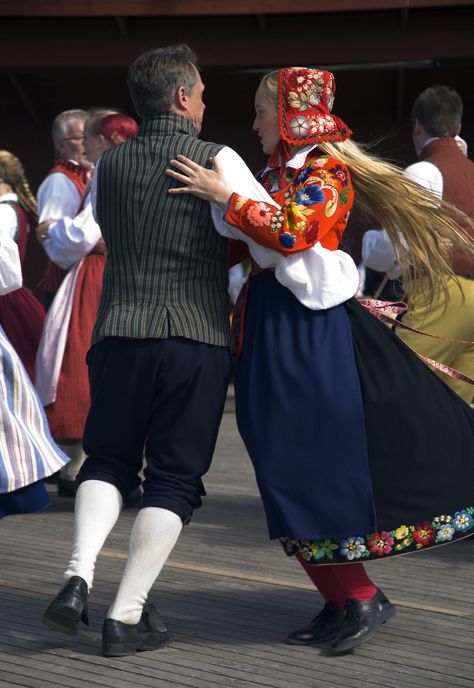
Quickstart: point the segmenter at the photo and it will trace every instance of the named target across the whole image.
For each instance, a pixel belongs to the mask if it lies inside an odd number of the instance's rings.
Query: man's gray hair
[[[169,112],[178,89],[183,86],[187,95],[189,95],[196,83],[196,66],[197,58],[194,52],[186,44],[179,44],[149,51],[142,54],[133,62],[128,71],[127,82],[132,100],[138,114],[142,117],[151,117],[158,114]]]
[[[52,141],[54,143],[69,136],[70,125],[76,121],[85,121],[87,117],[87,112],[81,109],[70,109],[72,110],[67,110],[60,113],[54,119],[51,131]]]

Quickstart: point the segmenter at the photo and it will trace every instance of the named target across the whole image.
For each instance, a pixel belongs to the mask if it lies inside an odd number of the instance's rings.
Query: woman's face
[[[264,153],[268,155],[271,155],[279,142],[281,137],[279,129],[278,114],[277,107],[269,91],[265,85],[261,84],[257,90],[255,98],[255,104],[256,116],[253,125],[253,130],[256,131],[260,139]]]
[[[106,138],[101,134],[97,136],[91,131],[91,127],[86,123],[84,131],[84,146],[87,157],[93,164],[95,164],[104,150],[111,147]]]

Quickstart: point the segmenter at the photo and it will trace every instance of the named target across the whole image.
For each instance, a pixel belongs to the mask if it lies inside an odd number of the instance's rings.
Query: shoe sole
[[[383,620],[377,626],[373,628],[371,632],[367,634],[364,638],[358,641],[356,640],[347,643],[336,648],[331,647],[331,655],[337,655],[346,653],[358,647],[366,642],[372,638],[377,631],[380,626],[388,622],[396,613],[396,609],[393,605],[385,612],[383,616]]]
[[[48,608],[45,613],[42,620],[43,624],[49,628],[70,635],[77,635],[79,631],[78,627],[81,617],[77,610],[68,606],[53,602]]]
[[[160,649],[171,643],[174,639],[173,637],[169,637],[163,642],[157,645],[147,646],[142,645],[138,646],[135,644],[116,644],[103,646],[102,651],[102,655],[105,657],[120,657],[133,655],[139,652],[152,651]]]
[[[337,633],[336,633],[324,639],[318,639],[307,641],[298,640],[287,637],[286,642],[291,645],[300,645],[298,646],[311,645],[321,647],[326,647],[337,637]]]

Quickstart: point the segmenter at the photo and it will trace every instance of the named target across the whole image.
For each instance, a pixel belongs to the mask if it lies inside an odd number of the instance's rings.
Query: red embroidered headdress
[[[279,70],[278,102],[279,112],[280,132],[283,140],[289,143],[300,145],[330,141],[342,141],[349,137],[352,133],[345,123],[339,118],[331,114],[335,92],[335,80],[333,74],[323,70],[296,67]]]
[[[270,158],[269,166],[283,162],[290,158],[288,145],[304,145],[325,142],[342,141],[351,136],[352,132],[342,120],[331,113],[334,100],[335,88],[335,80],[333,74],[327,71],[300,67],[280,68],[278,78],[278,107],[281,141]]]

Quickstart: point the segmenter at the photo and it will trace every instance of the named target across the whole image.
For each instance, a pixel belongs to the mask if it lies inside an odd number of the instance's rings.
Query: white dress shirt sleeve
[[[401,271],[398,265],[393,245],[386,231],[387,230],[373,229],[365,232],[362,242],[362,258],[365,266],[379,272],[387,272],[389,279],[396,279],[401,276]]]
[[[303,305],[313,310],[320,310],[336,306],[353,297],[359,287],[359,274],[356,266],[350,255],[340,250],[332,251],[325,248],[318,242],[307,250],[285,256],[273,250],[262,246],[239,230],[226,223],[223,219],[225,212],[215,204],[211,204],[212,217],[217,231],[224,236],[242,240],[248,245],[252,257],[261,268],[275,268],[275,277],[282,285],[288,288]],[[245,163],[236,152],[225,146],[216,156],[222,166],[224,181],[229,190],[256,201],[262,201],[280,207],[257,181]]]
[[[406,178],[422,187],[436,196],[442,199],[443,191],[443,179],[442,174],[440,171],[434,164],[427,161],[421,161],[408,166],[404,171],[404,175]]]
[[[21,287],[22,285],[22,273],[18,247],[15,241],[7,235],[2,235],[0,238],[0,295],[4,295]]]
[[[14,239],[16,235],[18,227],[18,219],[17,214],[13,208],[7,203],[0,203],[0,237],[6,237]]]
[[[401,276],[401,271],[397,263],[397,259],[393,245],[386,230],[369,230],[364,235],[362,245],[362,256],[365,266],[380,272],[386,272],[390,279],[395,279]],[[421,161],[407,167],[403,173],[406,178],[422,187],[438,198],[442,198],[443,190],[443,180],[442,173],[434,164],[427,161]],[[400,232],[400,238],[406,248],[407,244]]]
[[[98,171],[100,160],[98,160],[95,165],[95,166],[91,183],[90,198],[91,205],[92,209],[93,218],[97,223],[97,187]]]
[[[93,216],[90,195],[86,200],[84,209],[74,217],[62,217],[50,226],[48,230],[48,237],[43,244],[44,249],[51,260],[62,268],[66,270],[85,256],[92,250],[101,237],[100,229]]]
[[[74,183],[65,175],[61,173],[53,173],[46,178],[38,189],[37,200],[39,223],[45,220],[51,219],[56,220],[64,216],[73,217],[76,215],[81,202],[81,197]]]

